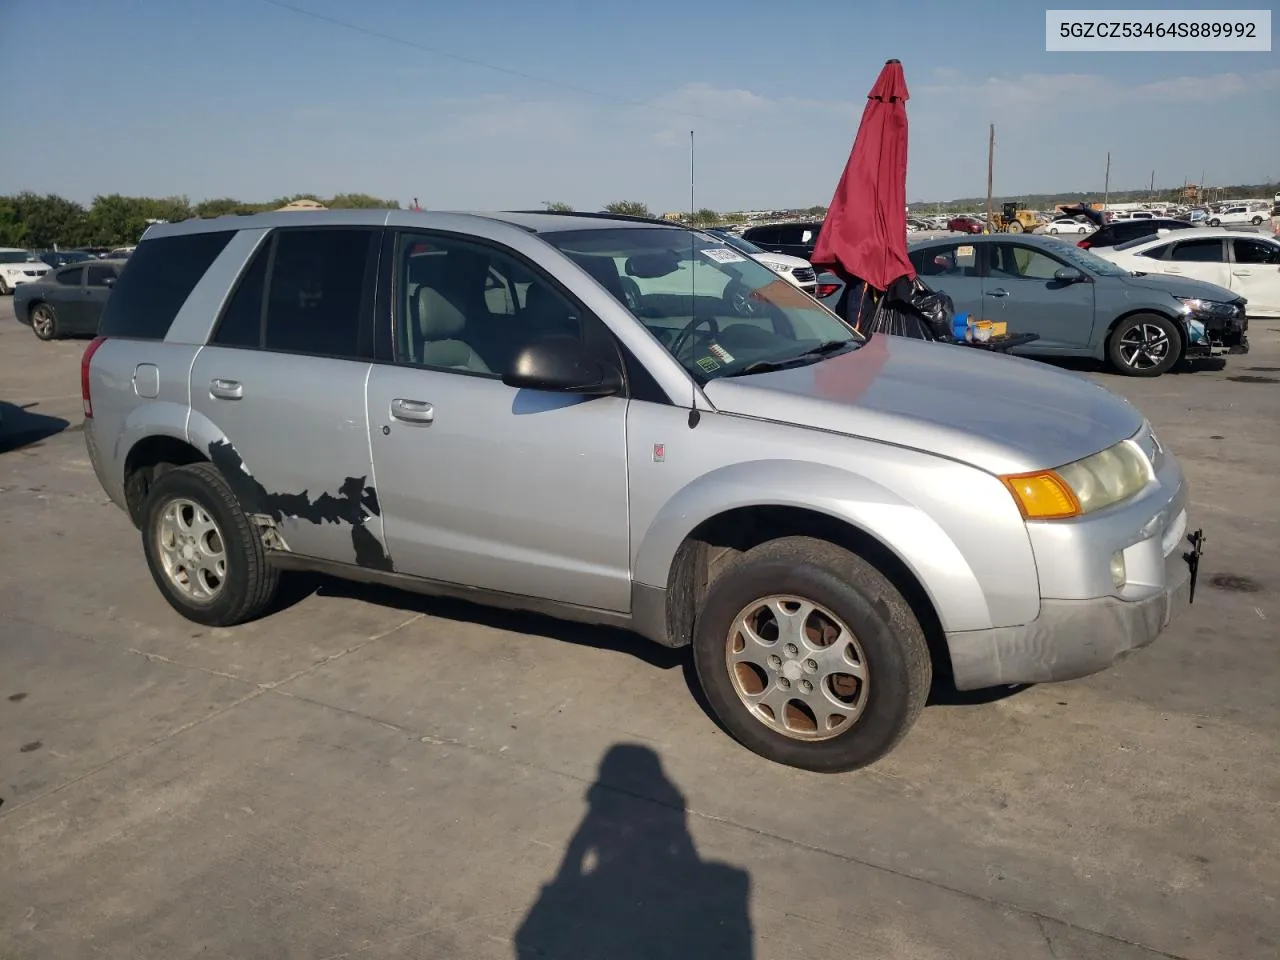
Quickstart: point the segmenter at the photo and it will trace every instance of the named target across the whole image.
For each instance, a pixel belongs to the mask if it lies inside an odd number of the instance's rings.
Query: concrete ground
[[[1088,960],[1166,957],[1243,960],[1280,954],[1280,544],[1280,323],[1253,323],[1254,352],[1217,368],[1141,381],[1089,374],[1136,401],[1185,464],[1208,541],[1197,602],[1154,646],[1094,678],[991,697],[941,696],[893,755],[864,773],[823,777],[769,764],[733,744],[704,713],[690,692],[687,657],[617,633],[325,581],[295,586],[284,610],[236,630],[203,629],[174,615],[151,582],[134,528],[98,489],[82,444],[77,365],[84,342],[41,343],[13,321],[8,300],[0,301],[0,392],[5,402],[0,477],[0,953],[5,958],[361,957],[844,958]]]

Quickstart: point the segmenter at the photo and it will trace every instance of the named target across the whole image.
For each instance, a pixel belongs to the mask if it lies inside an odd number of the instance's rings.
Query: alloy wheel
[[[1169,336],[1159,325],[1148,323],[1140,323],[1134,325],[1125,331],[1121,338],[1119,352],[1124,363],[1131,368],[1137,370],[1146,370],[1159,366],[1168,355],[1171,345]]]
[[[55,316],[47,306],[41,305],[33,309],[31,317],[33,332],[41,339],[50,339],[53,335],[55,327]]]
[[[227,560],[225,543],[220,528],[203,506],[188,498],[176,498],[165,504],[155,531],[157,551],[168,579],[179,592],[191,600],[203,604],[213,601],[222,590],[226,581]]]
[[[772,730],[795,740],[818,741],[838,736],[852,727],[866,707],[870,675],[862,648],[850,628],[830,610],[799,596],[775,595],[756,600],[744,607],[732,623],[725,644],[726,664],[734,690],[751,715]]]

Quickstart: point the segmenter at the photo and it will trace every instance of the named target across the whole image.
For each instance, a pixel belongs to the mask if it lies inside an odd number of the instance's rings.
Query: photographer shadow
[[[749,911],[750,875],[734,866],[702,860],[688,831],[684,797],[665,776],[658,755],[644,746],[622,744],[611,747],[601,762],[597,779],[587,791],[588,811],[568,845],[558,871],[526,915],[515,936],[516,960],[551,958],[558,960],[655,960],[696,957],[700,960],[750,960],[753,956],[753,937]]]

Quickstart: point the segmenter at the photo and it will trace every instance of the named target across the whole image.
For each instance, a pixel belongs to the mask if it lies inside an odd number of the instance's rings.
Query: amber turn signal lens
[[[1073,491],[1054,471],[1044,471],[1035,473],[1004,476],[1000,478],[1012,494],[1024,518],[1030,520],[1044,520],[1069,518],[1081,515],[1081,506]]]

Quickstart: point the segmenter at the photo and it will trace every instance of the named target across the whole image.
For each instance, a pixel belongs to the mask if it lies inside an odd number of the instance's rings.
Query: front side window
[[[116,276],[115,271],[109,266],[91,265],[87,267],[87,283],[89,286],[100,287],[108,286],[110,282],[114,281]]]
[[[76,267],[59,271],[56,275],[58,285],[75,286],[80,286],[82,282],[85,268],[83,267]]]
[[[1006,243],[992,244],[990,272],[993,277],[1045,281],[1052,280],[1056,272],[1063,266],[1059,261],[1040,251],[1024,246]]]
[[[1237,238],[1233,240],[1235,261],[1241,264],[1273,265],[1280,263],[1280,244],[1268,243],[1261,240]]]
[[[1223,246],[1221,240],[1214,238],[1188,240],[1178,243],[1174,246],[1170,259],[1179,262],[1202,262],[1219,263],[1224,261]]]
[[[408,233],[401,235],[397,243],[395,288],[396,360],[401,363],[499,377],[509,369],[518,351],[533,341],[553,336],[577,339],[603,359],[618,361],[607,331],[544,277],[510,254],[494,248],[455,237]]]
[[[816,361],[825,355],[859,346],[864,340],[826,308],[757,261],[707,235],[676,228],[609,228],[545,233],[540,236],[583,267],[640,321],[694,377],[701,382],[775,367]]]

